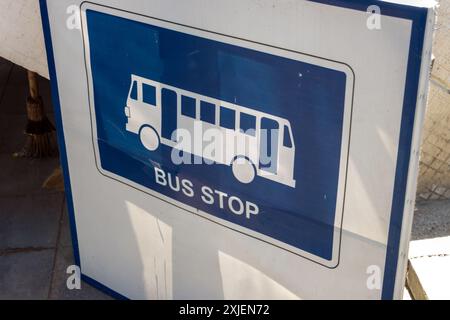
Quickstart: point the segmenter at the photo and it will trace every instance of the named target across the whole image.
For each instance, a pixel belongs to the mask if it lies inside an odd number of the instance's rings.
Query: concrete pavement
[[[66,268],[74,263],[65,198],[62,192],[51,191],[42,189],[41,185],[59,164],[59,158],[45,159],[26,159],[14,158],[12,154],[20,150],[25,142],[24,130],[26,122],[25,100],[27,95],[27,76],[25,70],[0,58],[0,205],[0,299],[111,299],[107,296],[82,281],[81,290],[68,290],[66,286],[67,275]],[[48,116],[54,124],[53,109],[51,103],[49,81],[40,78],[40,88]]]

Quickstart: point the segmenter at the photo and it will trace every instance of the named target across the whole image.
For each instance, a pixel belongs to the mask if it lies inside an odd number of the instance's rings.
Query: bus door
[[[260,162],[259,167],[260,169],[273,174],[277,174],[278,161],[279,139],[279,125],[277,121],[263,117],[261,120],[260,140],[259,161]]]
[[[175,135],[172,137],[173,132],[177,129],[177,96],[176,92],[169,89],[163,88],[161,91],[161,136],[166,139],[176,141]]]

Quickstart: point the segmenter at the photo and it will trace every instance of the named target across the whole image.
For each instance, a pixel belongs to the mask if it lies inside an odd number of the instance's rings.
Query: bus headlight
[[[124,109],[124,110],[126,117],[130,118],[130,109],[127,105]]]

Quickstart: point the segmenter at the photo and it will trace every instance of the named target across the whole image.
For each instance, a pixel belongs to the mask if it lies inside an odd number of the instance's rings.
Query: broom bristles
[[[32,98],[31,96],[27,98],[27,124],[25,132],[27,136],[25,144],[23,148],[20,152],[14,154],[15,157],[23,157],[40,158],[56,156],[58,153],[54,134],[55,128],[45,115],[43,106],[42,97]]]

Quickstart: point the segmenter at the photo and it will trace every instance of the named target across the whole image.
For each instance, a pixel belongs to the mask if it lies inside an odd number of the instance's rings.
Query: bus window
[[[171,141],[176,141],[176,136],[172,134],[177,128],[177,93],[174,91],[169,89],[163,88],[161,91],[161,136],[166,139],[173,140]]]
[[[182,115],[190,117],[195,119],[196,117],[196,100],[193,98],[185,96],[182,96],[181,99],[181,111]]]
[[[241,113],[240,116],[240,129],[245,133],[250,135],[255,136],[256,124],[256,117],[245,113]]]
[[[201,107],[200,114],[200,119],[203,121],[213,124],[215,124],[215,106],[214,104],[203,101],[201,101],[200,104],[200,109]]]
[[[235,112],[234,110],[223,107],[221,107],[220,112],[220,126],[228,129],[235,130]]]
[[[286,124],[284,127],[284,134],[283,145],[288,148],[292,148],[292,143],[290,133],[289,127]]]
[[[151,105],[156,106],[156,91],[155,87],[144,83],[142,88],[143,92],[143,102]]]
[[[137,81],[133,81],[132,86],[130,92],[130,98],[134,100],[137,100],[138,98],[137,85]]]
[[[278,153],[279,143],[278,139],[279,131],[279,123],[275,120],[263,117],[261,120],[261,128],[260,151],[260,164],[259,166],[262,170],[276,174],[278,165]]]

